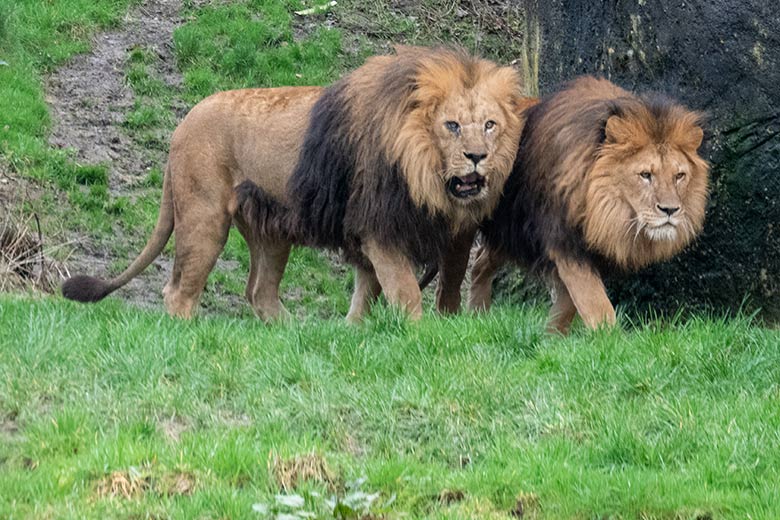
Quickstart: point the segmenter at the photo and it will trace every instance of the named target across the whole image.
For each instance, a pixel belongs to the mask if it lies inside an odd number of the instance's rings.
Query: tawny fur
[[[269,89],[250,89],[221,92],[204,99],[191,110],[173,133],[165,176],[159,217],[151,238],[141,254],[123,273],[107,281],[81,276],[67,280],[63,286],[63,296],[79,301],[97,301],[127,283],[141,272],[159,255],[173,232],[176,239],[173,273],[163,292],[167,310],[171,315],[188,318],[193,315],[209,274],[224,246],[233,219],[249,245],[252,262],[246,295],[250,302],[257,298],[256,312],[261,315],[278,316],[284,312],[274,295],[263,289],[275,279],[280,254],[284,252],[283,243],[262,247],[252,234],[250,227],[236,211],[238,206],[234,188],[246,180],[251,180],[282,204],[286,203],[286,183],[297,161],[300,145],[308,124],[308,113],[324,90],[320,87],[284,87]]]
[[[475,264],[469,307],[482,310],[490,306],[490,285],[497,269],[508,259],[547,273],[557,297],[548,328],[566,332],[576,309],[590,328],[615,321],[614,309],[606,294],[601,277],[616,271],[632,271],[672,257],[689,244],[702,229],[708,190],[709,166],[697,153],[702,140],[701,116],[667,99],[636,96],[603,79],[583,77],[526,111],[527,121],[512,174],[505,187],[505,192],[491,220],[484,227],[486,243]]]

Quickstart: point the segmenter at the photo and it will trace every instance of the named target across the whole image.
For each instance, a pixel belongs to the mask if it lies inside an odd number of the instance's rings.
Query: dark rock
[[[763,0],[610,1],[572,0],[520,0],[532,28],[537,22],[542,34],[539,48],[529,50],[539,61],[538,84],[541,94],[553,91],[557,85],[579,74],[600,74],[629,89],[641,92],[650,90],[664,92],[709,115],[703,155],[712,163],[712,193],[704,231],[697,244],[674,260],[611,284],[611,297],[622,304],[671,312],[680,307],[738,310],[747,296],[749,309],[761,308],[766,319],[780,319],[780,3]]]

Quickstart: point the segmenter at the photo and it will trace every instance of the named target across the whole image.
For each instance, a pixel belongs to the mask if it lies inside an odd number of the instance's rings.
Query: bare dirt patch
[[[140,496],[148,491],[151,487],[151,478],[147,475],[135,469],[125,471],[116,471],[101,479],[97,484],[96,491],[98,498],[115,498],[132,499]]]
[[[51,132],[50,143],[56,147],[74,149],[77,162],[89,164],[107,164],[109,169],[109,184],[113,191],[122,191],[153,167],[162,167],[165,160],[164,152],[144,149],[136,145],[121,127],[126,115],[134,106],[135,95],[125,80],[125,71],[129,53],[133,48],[142,47],[155,53],[159,58],[156,73],[169,87],[178,88],[182,76],[176,71],[172,39],[173,31],[182,21],[180,17],[181,0],[148,0],[125,16],[121,29],[96,35],[92,52],[74,57],[69,63],[55,72],[47,81],[47,98],[55,124]]]
[[[190,496],[196,488],[197,480],[194,474],[187,472],[176,472],[165,474],[156,486],[158,493],[168,496]]]
[[[20,429],[17,421],[16,414],[10,414],[0,419],[0,436],[10,437],[14,437],[19,435]]]
[[[160,422],[160,427],[167,438],[174,442],[178,442],[180,440],[181,434],[190,429],[190,425],[188,421],[181,417],[175,415],[165,419]]]
[[[138,468],[132,467],[125,471],[115,471],[101,478],[97,483],[95,493],[99,499],[112,499],[116,498],[128,500],[136,499],[147,493],[166,496],[191,495],[196,488],[197,480],[194,474],[186,471],[179,471],[165,472],[160,475],[154,475],[150,467],[144,467]]]

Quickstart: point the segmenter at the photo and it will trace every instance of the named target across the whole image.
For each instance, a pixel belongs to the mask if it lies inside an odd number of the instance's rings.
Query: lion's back
[[[245,179],[251,180],[274,196],[282,200],[286,197],[285,190],[286,183],[297,161],[312,106],[324,90],[320,87],[284,87],[269,89],[247,89],[219,92],[206,98],[193,107],[174,132],[171,142],[170,163],[174,177],[213,175],[216,168],[203,168],[199,165],[214,165],[222,175],[235,184]],[[194,174],[184,171],[198,168]]]

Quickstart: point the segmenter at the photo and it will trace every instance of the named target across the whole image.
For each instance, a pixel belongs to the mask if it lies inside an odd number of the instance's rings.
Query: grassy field
[[[624,317],[621,329],[556,338],[543,335],[543,309],[500,304],[488,316],[435,317],[429,308],[421,324],[412,324],[380,305],[359,328],[343,324],[351,283],[349,271],[322,252],[295,249],[283,286],[286,302],[299,321],[264,327],[233,295],[241,295],[248,267],[248,253],[238,236],[231,236],[223,258],[236,266],[212,273],[204,302],[206,316],[189,323],[168,319],[159,309],[159,287],[150,287],[159,310],[145,311],[114,298],[95,306],[81,306],[53,297],[0,294],[0,518],[618,518],[661,519],[780,518],[780,334],[744,317],[672,319],[634,323]],[[121,126],[139,148],[164,152],[178,112],[216,90],[241,87],[328,83],[392,42],[457,42],[505,63],[516,58],[532,80],[533,61],[521,21],[506,15],[499,21],[471,16],[483,4],[432,0],[417,3],[343,0],[331,14],[300,18],[292,12],[313,2],[244,0],[233,2],[184,2],[183,25],[174,32],[173,47],[182,85],[173,89],[159,78],[160,57],[147,47],[128,48],[124,78],[136,97]],[[124,192],[110,189],[107,164],[78,164],[71,151],[51,148],[46,141],[51,124],[45,101],[45,77],[74,53],[86,51],[95,31],[121,27],[124,14],[137,0],[0,0],[0,174],[7,170],[37,187],[38,196],[18,201],[20,209],[40,215],[45,237],[74,232],[113,259],[112,272],[125,266],[146,239],[156,218],[161,178],[159,167],[144,173]]]
[[[296,324],[267,327],[252,319],[204,318],[188,323],[133,309],[115,301],[88,307],[57,300],[4,296],[0,304],[0,517],[88,517],[271,518],[277,494],[306,500],[296,511],[329,512],[323,499],[333,496],[354,500],[379,493],[369,510],[393,518],[505,518],[513,512],[524,518],[780,518],[780,333],[759,328],[746,319],[695,319],[682,323],[649,323],[609,332],[579,333],[566,339],[541,336],[542,314],[532,309],[499,307],[487,317],[426,318],[417,326],[380,307],[363,327],[349,327],[340,320],[309,319]],[[270,507],[266,515],[253,511],[256,503]]]

